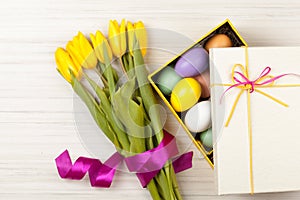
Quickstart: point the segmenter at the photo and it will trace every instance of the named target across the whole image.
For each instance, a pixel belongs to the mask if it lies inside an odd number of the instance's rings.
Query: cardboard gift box
[[[218,194],[278,192],[300,190],[300,134],[300,68],[299,63],[300,47],[242,47],[240,48],[230,48],[210,49],[210,56],[211,96],[213,125],[212,129],[214,141],[214,156],[215,172],[218,183]]]
[[[175,57],[153,73],[148,76],[149,80],[154,88],[167,106],[171,111],[179,122],[183,127],[188,134],[188,135],[199,150],[204,156],[204,157],[208,162],[212,168],[214,167],[213,160],[213,154],[214,156],[213,150],[205,147],[201,142],[199,138],[199,134],[190,132],[182,120],[185,113],[176,112],[173,108],[170,103],[170,97],[163,94],[159,88],[157,84],[157,79],[161,71],[168,66],[174,65],[178,60],[182,54],[195,47],[200,46],[204,46],[208,40],[217,34],[224,34],[228,36],[232,42],[233,47],[247,46],[247,44],[229,20],[227,19],[216,27],[210,31],[196,42],[189,47],[180,54]],[[202,99],[198,100],[201,101]]]

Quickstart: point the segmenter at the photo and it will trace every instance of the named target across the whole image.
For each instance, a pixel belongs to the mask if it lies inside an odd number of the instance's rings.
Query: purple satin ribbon
[[[78,180],[82,179],[87,172],[89,174],[90,182],[93,187],[103,187],[107,188],[111,186],[115,172],[118,167],[122,162],[124,160],[130,172],[135,172],[143,188],[146,187],[148,184],[157,174],[163,167],[168,160],[172,159],[172,163],[176,174],[192,167],[192,160],[193,152],[186,153],[176,158],[173,157],[178,154],[178,151],[175,137],[164,131],[164,137],[160,144],[157,147],[137,155],[125,158],[117,152],[115,153],[104,163],[97,159],[83,157],[79,157],[73,165],[67,149],[55,159],[58,172],[61,178]]]

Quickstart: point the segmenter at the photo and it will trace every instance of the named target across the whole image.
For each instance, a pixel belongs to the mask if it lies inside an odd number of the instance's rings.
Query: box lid
[[[249,48],[229,48],[211,49],[210,54],[211,92],[214,145],[214,157],[216,178],[218,182],[218,194],[249,193],[253,190],[254,193],[300,190],[300,148],[299,144],[300,138],[300,77],[293,74],[300,74],[299,58],[300,56],[300,47],[253,47]],[[253,92],[248,94],[248,89],[244,89],[235,87],[226,92],[225,91],[233,83],[231,73],[235,64],[247,65],[247,58],[249,58],[248,65],[249,80],[254,80],[258,78],[262,72],[268,72],[270,66],[271,72],[265,76],[271,75],[277,76],[289,73],[295,73],[280,77],[275,81],[272,87],[269,87],[270,82],[265,84],[264,87],[255,87]],[[226,128],[225,123],[231,111],[232,107],[241,91],[241,95],[237,103],[231,120]],[[264,94],[270,95],[281,101],[286,103],[289,107],[285,107]],[[240,74],[234,75],[242,82],[247,82]],[[245,75],[246,72],[240,71],[241,66],[237,66],[236,70]],[[264,82],[272,77],[267,77],[259,82]],[[230,84],[226,86],[219,84]],[[239,83],[237,79],[235,83]],[[243,87],[242,83],[239,87]]]

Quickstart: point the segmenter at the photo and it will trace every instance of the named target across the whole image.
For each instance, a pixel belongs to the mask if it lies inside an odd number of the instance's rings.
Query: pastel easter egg
[[[190,108],[195,104],[196,104],[199,99],[201,95],[201,87],[197,81],[195,79],[191,78],[184,78],[177,83],[172,91],[170,101],[172,106],[176,112],[181,112],[186,110]]]
[[[206,42],[205,47],[206,51],[209,52],[209,49],[211,48],[215,48],[232,47],[233,45],[233,44],[231,40],[227,35],[223,34],[217,34],[215,35]]]
[[[201,98],[206,98],[210,97],[210,74],[209,69],[208,69],[203,72],[203,73],[199,75],[194,77],[194,79],[198,81],[202,89],[201,96]]]
[[[181,56],[178,60],[175,65],[175,69],[176,73],[183,77],[189,77],[196,76],[200,74],[208,68],[209,62],[208,53],[201,47],[196,47],[189,50]]]
[[[170,95],[172,91],[175,86],[182,78],[182,77],[178,75],[172,67],[169,66],[165,68],[159,73],[159,75],[157,79],[157,84],[161,91],[164,95]]]
[[[200,134],[200,139],[203,145],[209,148],[212,148],[213,146],[213,139],[212,134],[212,130],[211,128],[205,131]]]
[[[211,124],[211,102],[209,101],[201,101],[195,105],[189,110],[187,111],[184,122],[185,122],[186,127],[192,132],[202,132],[210,128]]]

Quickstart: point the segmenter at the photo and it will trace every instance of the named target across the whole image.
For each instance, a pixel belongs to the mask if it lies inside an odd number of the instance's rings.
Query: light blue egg
[[[203,145],[209,148],[212,148],[213,146],[212,130],[211,128],[201,133],[200,134],[200,139]]]

